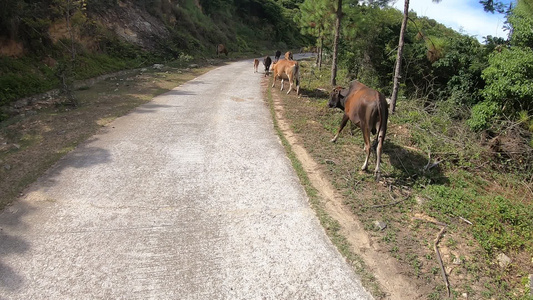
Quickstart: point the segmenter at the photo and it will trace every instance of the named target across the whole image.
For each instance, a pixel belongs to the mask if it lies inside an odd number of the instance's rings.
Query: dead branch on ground
[[[394,202],[380,205],[375,205],[367,207],[368,208],[380,208],[382,207],[393,206],[400,203],[405,201],[406,200],[410,197],[410,194],[408,194],[408,195],[401,199]],[[393,199],[391,200],[395,200],[397,199],[393,197],[392,194],[389,193],[389,196]]]
[[[450,286],[446,273],[441,257],[440,252],[437,246],[442,236],[446,229],[446,226],[443,226],[434,241],[434,250],[437,256],[437,259],[440,265],[441,272],[443,279],[445,282],[447,290],[447,294],[448,298],[449,298],[451,294],[450,291]]]
[[[459,217],[460,219],[465,222],[469,224],[469,225],[473,225],[474,224],[470,221],[460,216]]]
[[[431,152],[428,152],[428,162],[425,167],[424,167],[422,171],[424,172],[428,171],[437,166],[442,162],[445,160],[440,160],[433,163],[431,163]]]
[[[450,289],[450,285],[448,280],[443,262],[438,248],[438,244],[447,227],[447,224],[442,223],[434,221],[424,219],[420,218],[414,218],[414,220],[418,220],[431,223],[437,225],[442,226],[442,227],[434,241],[434,250],[436,254],[436,256],[440,266],[442,276],[444,281],[446,285],[447,293],[448,298],[450,298],[451,293]]]

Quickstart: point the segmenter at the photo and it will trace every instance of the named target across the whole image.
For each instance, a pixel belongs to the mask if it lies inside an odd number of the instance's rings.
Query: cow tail
[[[298,88],[299,85],[299,64],[300,63],[296,62],[295,67],[295,83]]]
[[[382,144],[384,140],[386,132],[385,133],[388,117],[388,109],[385,105],[384,109],[382,106],[382,101],[384,97],[384,96],[380,94],[379,96],[378,109],[378,114],[380,118],[380,123],[376,136],[374,143],[374,147],[378,147],[377,146],[379,142],[379,138],[383,129]]]

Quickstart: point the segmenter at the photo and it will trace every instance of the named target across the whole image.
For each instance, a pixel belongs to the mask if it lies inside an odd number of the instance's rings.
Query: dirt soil
[[[428,163],[428,155],[410,143],[411,137],[408,128],[389,122],[388,130],[381,163],[382,175],[380,182],[375,182],[372,173],[359,171],[364,160],[362,135],[357,127],[346,127],[335,144],[329,142],[336,132],[342,117],[341,110],[326,109],[327,93],[321,90],[308,90],[304,86],[301,97],[280,93],[278,87],[271,90],[273,106],[280,129],[305,170],[327,213],[340,224],[342,234],[351,243],[351,251],[359,256],[374,275],[383,293],[377,293],[376,297],[386,299],[519,299],[525,290],[525,283],[520,282],[526,275],[518,266],[529,266],[532,262],[531,257],[513,255],[513,264],[505,269],[483,251],[472,236],[471,224],[459,218],[450,219],[442,233],[443,224],[424,213],[424,205],[430,200],[419,196],[420,182],[450,184],[448,175],[438,165],[421,178],[414,170],[422,170]],[[376,157],[371,157],[369,169],[373,170]],[[449,285],[450,298],[442,270],[444,269]],[[308,82],[304,73],[302,82]],[[438,262],[439,254],[443,265]]]
[[[280,128],[285,137],[289,142],[296,156],[301,163],[310,180],[313,187],[317,189],[320,197],[323,201],[327,213],[341,224],[341,234],[346,237],[349,242],[352,246],[351,250],[362,258],[370,269],[369,271],[375,276],[384,293],[386,293],[388,299],[421,299],[423,295],[420,290],[408,277],[403,274],[402,266],[382,249],[379,244],[374,242],[364,229],[361,223],[344,203],[344,199],[331,184],[329,179],[325,176],[320,165],[317,164],[301,143],[290,127],[289,121],[284,116],[284,108],[279,94],[277,92],[273,94],[273,101],[275,113]]]

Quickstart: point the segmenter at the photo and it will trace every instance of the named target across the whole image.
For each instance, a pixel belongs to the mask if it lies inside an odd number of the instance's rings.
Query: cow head
[[[341,87],[335,87],[331,93],[330,95],[330,99],[328,103],[328,107],[331,108],[339,108],[343,110],[344,110],[344,102],[346,101],[343,101],[346,96],[346,90]]]

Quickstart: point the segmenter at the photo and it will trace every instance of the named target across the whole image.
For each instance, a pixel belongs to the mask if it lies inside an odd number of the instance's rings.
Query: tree
[[[505,12],[505,5],[501,1],[487,0],[480,0],[479,3],[481,3],[486,11],[493,13],[496,11],[496,12],[503,13]]]
[[[485,99],[472,108],[471,116],[468,122],[472,129],[479,130],[489,127],[494,117],[504,115],[508,117],[515,118],[522,114],[527,116],[533,113],[533,65],[533,0],[519,0],[516,6],[507,11],[507,21],[511,29],[508,44],[500,46],[492,47],[493,51],[489,56],[488,67],[483,70],[482,76],[487,83],[481,93]]]
[[[62,89],[70,103],[75,106],[78,104],[73,93],[73,86],[75,74],[74,70],[76,62],[75,31],[74,33],[73,23],[80,22],[79,19],[85,19],[86,4],[86,0],[54,0],[56,12],[58,14],[65,17],[66,25],[70,40],[70,49],[67,50],[70,52],[71,57],[68,61],[60,63],[57,69],[58,75],[60,78],[62,85]]]
[[[522,0],[517,2],[517,5],[508,13],[507,18],[512,30],[510,37],[510,41],[511,45],[515,46],[533,48],[533,0]]]
[[[316,38],[318,50],[317,63],[318,67],[321,68],[322,58],[322,52],[324,45],[324,40],[329,34],[332,27],[333,19],[335,10],[331,1],[327,0],[305,0],[300,6],[300,11],[294,18],[295,22],[301,26],[301,33],[311,35]]]
[[[404,7],[404,14],[401,28],[400,32],[398,48],[395,68],[394,75],[393,92],[392,92],[390,108],[390,112],[392,115],[395,111],[396,103],[399,87],[399,79],[401,78],[400,74],[401,68],[401,62],[403,50],[404,42],[404,37],[407,24],[408,15],[409,11],[409,0],[405,0]],[[439,3],[441,0],[433,0],[433,2]]]
[[[340,30],[342,14],[342,0],[338,0],[337,7],[336,15],[335,34],[333,48],[333,59],[332,63],[331,80],[331,85],[334,86],[336,85],[337,63],[338,57],[338,48],[339,44]]]
[[[399,88],[399,84],[401,64],[401,60],[403,51],[404,41],[404,37],[407,23],[409,8],[409,0],[405,0],[404,7],[404,14],[403,18],[400,32],[398,48],[395,68],[394,75],[393,90],[391,98],[390,108],[390,112],[392,115],[395,111],[397,97]]]

